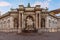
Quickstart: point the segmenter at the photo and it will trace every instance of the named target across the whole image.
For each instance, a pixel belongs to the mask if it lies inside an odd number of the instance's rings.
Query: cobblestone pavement
[[[0,40],[60,40],[60,32],[54,33],[42,33],[40,34],[36,33],[28,34],[30,33],[26,34],[22,34],[10,33],[4,33],[0,32]]]

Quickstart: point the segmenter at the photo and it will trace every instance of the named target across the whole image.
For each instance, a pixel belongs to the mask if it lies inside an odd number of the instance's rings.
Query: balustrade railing
[[[60,28],[41,28],[40,30],[44,31],[45,32],[60,32]]]
[[[41,33],[42,31],[45,32],[60,32],[60,28],[41,28],[39,29]],[[0,29],[0,32],[19,32],[17,31],[21,29],[16,29],[12,28],[14,29]]]

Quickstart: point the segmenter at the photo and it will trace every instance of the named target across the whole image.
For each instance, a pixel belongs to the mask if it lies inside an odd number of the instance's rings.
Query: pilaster
[[[23,11],[19,11],[19,21],[18,19],[19,26],[18,33],[21,33],[22,32],[23,20]]]
[[[35,21],[36,25],[36,29],[38,29],[38,14],[36,12],[36,23]]]
[[[41,27],[41,12],[39,12],[39,30]]]

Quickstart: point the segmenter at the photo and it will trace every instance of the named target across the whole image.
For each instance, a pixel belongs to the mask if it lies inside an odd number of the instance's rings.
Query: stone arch
[[[35,30],[36,28],[34,26],[34,20],[33,16],[29,15],[27,17],[26,15],[25,22],[25,26],[24,30],[31,31],[31,30]]]
[[[25,24],[26,27],[33,26],[34,28],[34,20],[32,16],[29,15],[26,17]]]

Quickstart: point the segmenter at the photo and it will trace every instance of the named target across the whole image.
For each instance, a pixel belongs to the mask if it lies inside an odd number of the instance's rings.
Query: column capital
[[[25,11],[19,11],[19,13],[23,13]]]
[[[37,11],[34,13],[39,14],[41,13],[41,11]]]

